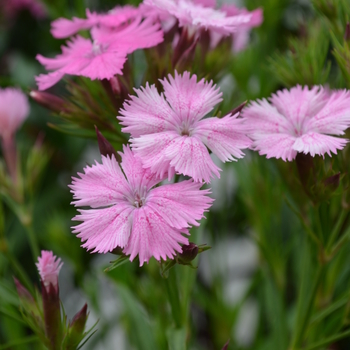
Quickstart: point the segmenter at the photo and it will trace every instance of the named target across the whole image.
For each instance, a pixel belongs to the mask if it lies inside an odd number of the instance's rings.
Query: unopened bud
[[[245,106],[247,103],[247,101],[245,101],[238,106],[232,110],[231,109],[230,114],[235,115],[237,113],[241,112],[241,111]]]
[[[182,246],[182,253],[178,255],[178,258],[181,262],[188,263],[195,259],[198,254],[198,246],[194,243],[191,242],[187,245]]]
[[[101,133],[98,129],[96,125],[95,124],[95,129],[97,137],[99,149],[101,155],[106,156],[112,157],[113,154],[119,163],[121,162],[121,158],[119,154],[117,153],[113,147],[109,142]]]
[[[349,21],[346,25],[344,37],[345,42],[346,41],[350,41],[350,24]]]
[[[66,344],[66,348],[69,349],[76,349],[78,345],[84,337],[84,332],[86,321],[88,316],[87,309],[87,304],[85,304],[81,310],[76,314],[70,323],[69,326],[68,334]]]
[[[14,280],[18,295],[22,303],[30,303],[35,304],[35,303],[34,299],[30,293],[19,281],[19,280],[14,277]]]
[[[114,76],[109,80],[113,93],[117,94],[115,95],[120,95],[122,91],[122,87],[120,82],[118,78],[115,76]]]
[[[47,92],[32,90],[29,94],[35,101],[44,107],[54,112],[59,113],[63,111],[66,111],[66,102],[61,98],[57,96]]]

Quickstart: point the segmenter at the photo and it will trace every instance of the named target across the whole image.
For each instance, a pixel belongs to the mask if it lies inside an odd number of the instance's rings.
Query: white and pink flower
[[[333,136],[343,135],[345,130],[350,126],[350,91],[342,90],[330,92],[319,86],[315,86],[310,89],[299,85],[289,90],[285,89],[274,94],[268,100],[264,99],[252,102],[250,106],[244,109],[242,114],[249,129],[249,135],[254,141],[252,147],[268,158],[272,157],[290,161],[294,159],[298,152],[308,154],[312,156],[327,154],[331,157],[331,152],[336,154],[338,150],[343,149],[348,140]]]
[[[138,255],[141,266],[153,256],[158,260],[169,258],[173,258],[176,252],[182,252],[181,244],[188,244],[188,239],[182,235],[188,233],[188,228],[192,225],[199,226],[197,220],[201,219],[205,211],[211,206],[213,199],[207,196],[209,190],[200,190],[201,184],[196,183],[191,180],[155,187],[161,180],[148,169],[144,169],[140,159],[133,154],[129,147],[124,146],[124,152],[120,154],[122,158],[121,168],[113,155],[112,158],[102,156],[102,164],[98,163],[90,167],[86,167],[83,174],[79,174],[80,178],[74,178],[70,187],[74,197],[73,204],[78,207],[90,205],[91,209],[79,209],[80,214],[72,219],[76,221],[82,221],[82,223],[74,227],[74,232],[84,242],[83,247],[94,252],[107,253],[118,247],[122,248],[124,253],[130,256],[131,261]]]
[[[164,95],[159,93],[154,85],[136,90],[137,96],[131,96],[131,100],[125,103],[118,117],[124,127],[121,131],[132,134],[131,142],[133,150],[142,160],[144,167],[161,177],[168,172],[169,178],[175,173],[187,175],[198,181],[209,182],[214,175],[219,177],[219,169],[211,158],[207,147],[223,162],[235,160],[244,156],[242,149],[250,147],[251,141],[245,134],[245,127],[237,114],[233,115],[229,114],[221,118],[212,117],[203,119],[222,99],[222,95],[212,81],[207,82],[203,79],[198,82],[196,75],[190,76],[189,72],[180,75],[175,72],[175,77],[169,76],[161,82],[164,88]]]

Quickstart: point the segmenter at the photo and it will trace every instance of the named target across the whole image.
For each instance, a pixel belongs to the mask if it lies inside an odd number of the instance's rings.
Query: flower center
[[[134,190],[130,195],[126,197],[129,201],[135,208],[139,208],[143,207],[146,203],[147,195],[148,193],[147,186],[143,186],[143,188],[139,188]]]
[[[92,58],[97,56],[107,51],[108,47],[108,45],[107,43],[103,43],[99,44],[97,41],[93,41],[92,47],[90,52],[88,52],[85,56],[88,58]]]
[[[192,134],[193,128],[188,121],[184,121],[180,127],[179,128],[179,132],[181,136],[191,136]]]

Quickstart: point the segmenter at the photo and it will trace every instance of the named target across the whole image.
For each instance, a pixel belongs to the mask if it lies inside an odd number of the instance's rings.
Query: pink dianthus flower
[[[124,153],[120,153],[122,158],[121,169],[114,156],[102,158],[102,164],[98,163],[84,169],[85,173],[79,173],[80,178],[74,178],[70,187],[74,197],[74,206],[90,206],[91,209],[79,209],[80,214],[72,219],[83,222],[74,227],[74,233],[85,242],[82,246],[94,252],[105,253],[118,247],[123,248],[123,252],[130,257],[131,262],[138,254],[141,266],[153,256],[158,260],[174,257],[175,251],[182,252],[181,244],[188,244],[188,239],[181,234],[188,234],[189,225],[199,225],[196,220],[200,220],[213,201],[208,195],[209,190],[200,190],[201,184],[196,183],[191,180],[155,187],[162,179],[157,178],[149,169],[144,169],[139,158],[135,156],[129,147],[124,146]]]
[[[40,74],[36,79],[39,90],[45,90],[57,83],[66,74],[82,76],[92,79],[110,79],[117,74],[122,74],[122,69],[129,53],[141,48],[148,48],[156,45],[163,40],[163,34],[158,23],[154,24],[152,19],[142,21],[140,16],[131,23],[117,30],[101,27],[102,28],[95,27],[91,30],[92,40],[77,36],[72,39],[66,46],[62,46],[62,53],[54,58],[47,58],[40,55],[36,57],[40,63],[44,65],[47,70],[54,70],[50,74]]]
[[[166,172],[171,177],[175,172],[190,176],[196,181],[210,182],[210,178],[214,175],[219,176],[219,168],[215,165],[210,156],[207,147],[223,162],[235,160],[234,158],[242,158],[244,154],[241,150],[250,146],[251,141],[245,134],[245,128],[237,114],[233,115],[229,114],[221,118],[212,117],[203,119],[221,100],[222,95],[211,80],[208,84],[204,79],[197,82],[196,74],[191,77],[189,72],[185,72],[182,76],[175,72],[175,79],[169,74],[168,79],[160,80],[164,88],[165,99],[163,94],[159,94],[155,86],[147,86],[139,90],[135,89],[137,96],[131,96],[131,100],[125,103],[118,117],[124,127],[121,131],[131,134],[132,147],[136,154],[141,157],[144,167],[162,177]]]
[[[298,86],[289,90],[285,89],[272,95],[268,101],[264,99],[252,102],[250,106],[244,109],[242,114],[249,129],[249,135],[254,141],[252,146],[259,154],[290,161],[294,159],[298,152],[308,154],[312,156],[335,153],[344,147],[348,140],[330,135],[343,135],[345,130],[350,126],[350,92],[345,90],[329,92],[318,86],[311,88]]]
[[[144,0],[144,4],[158,9],[167,12],[175,17],[179,20],[179,25],[188,27],[209,29],[227,35],[236,32],[240,27],[248,24],[251,21],[252,13],[245,13],[232,16],[228,16],[225,12],[208,7],[213,2],[204,1],[206,2],[198,1],[194,2],[190,0]]]
[[[140,13],[139,9],[129,5],[124,6],[118,6],[111,10],[107,13],[99,14],[95,12],[92,12],[88,9],[86,9],[86,18],[79,18],[75,17],[71,20],[64,18],[59,18],[51,23],[51,31],[52,35],[56,38],[65,38],[70,36],[76,33],[81,30],[89,29],[95,26],[104,26],[112,28],[116,28],[120,26],[130,20],[134,20]]]
[[[42,250],[41,253],[41,257],[38,257],[38,261],[36,264],[43,284],[48,293],[49,293],[50,284],[52,284],[56,291],[58,290],[58,275],[61,268],[63,264],[61,261],[61,259],[54,256],[52,251],[48,251]]]

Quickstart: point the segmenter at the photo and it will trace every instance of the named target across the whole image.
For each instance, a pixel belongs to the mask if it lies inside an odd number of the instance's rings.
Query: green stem
[[[349,240],[350,236],[350,226],[339,239],[333,247],[329,255],[332,257],[336,254],[343,245]]]
[[[32,226],[31,222],[27,223],[23,223],[23,224],[26,229],[28,234],[29,242],[33,258],[33,261],[36,262],[39,256],[39,248],[35,233]]]
[[[338,236],[341,229],[344,223],[348,216],[348,211],[343,209],[340,216],[339,216],[336,224],[331,234],[326,247],[326,251],[329,252],[332,247],[333,244]]]
[[[318,349],[322,348],[327,345],[335,342],[346,337],[350,336],[350,330],[344,332],[327,338],[316,343],[312,344],[305,349],[305,350],[309,350]]]
[[[324,272],[325,264],[321,263],[317,269],[316,276],[309,296],[304,316],[301,321],[300,326],[298,327],[292,342],[291,350],[298,349],[303,339],[304,335],[308,328],[310,318],[312,313],[312,309],[314,305],[316,294]],[[298,311],[302,303],[301,297],[299,295],[299,300]]]
[[[181,307],[179,293],[176,278],[176,272],[174,268],[173,269],[169,271],[169,275],[168,278],[164,278],[166,290],[168,295],[168,299],[170,304],[173,317],[176,327],[177,328],[181,328],[182,324],[182,317],[181,313],[182,308]]]

